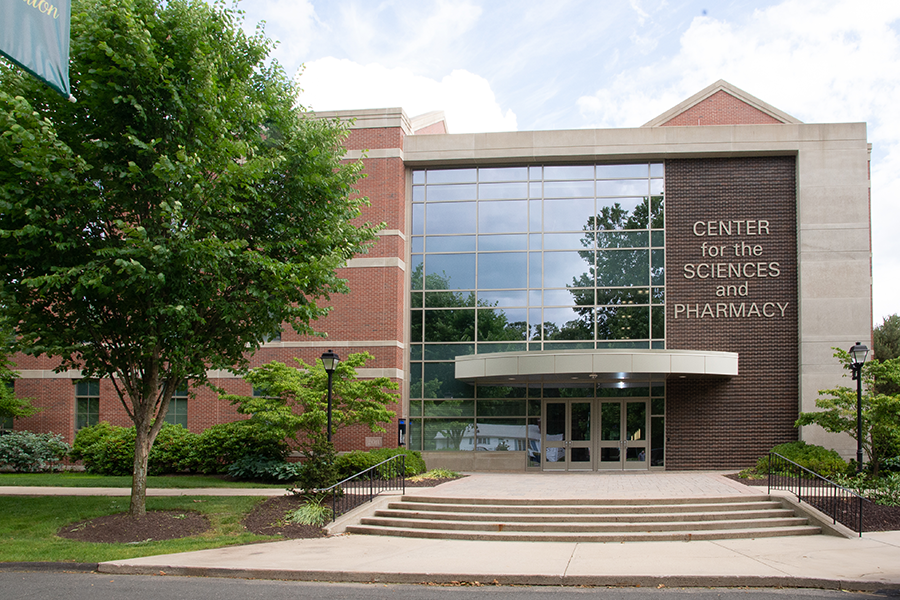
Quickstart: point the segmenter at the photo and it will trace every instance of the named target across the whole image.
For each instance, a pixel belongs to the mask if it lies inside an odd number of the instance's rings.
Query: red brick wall
[[[778,124],[780,121],[721,90],[716,93],[662,124],[662,126],[682,126],[756,124]]]
[[[735,352],[739,353],[739,375],[730,379],[670,378],[667,388],[667,469],[729,468],[750,465],[775,445],[798,438],[793,424],[798,415],[798,331],[796,205],[795,161],[793,157],[670,160],[666,162],[667,310],[667,348]],[[690,273],[708,274],[708,268],[695,268],[692,264],[754,264],[742,273],[755,277],[701,278]],[[719,304],[752,304],[776,316],[727,317],[718,312]],[[733,225],[732,236],[709,236],[708,222],[718,234],[718,221],[744,221],[741,236]],[[735,256],[734,243],[759,247],[758,256]],[[716,296],[718,284],[748,287],[733,291],[747,295]],[[725,250],[722,257],[703,256],[702,243]],[[768,221],[768,235],[759,235],[759,220]],[[679,306],[699,308],[697,312],[676,314]],[[787,304],[784,315],[766,302]],[[747,220],[755,222],[754,235],[747,234]],[[697,229],[706,235],[699,236],[694,233],[694,223],[705,223]],[[714,315],[700,316],[708,303]],[[772,262],[778,263],[779,276],[773,277]],[[752,254],[745,246],[740,246],[741,253]]]

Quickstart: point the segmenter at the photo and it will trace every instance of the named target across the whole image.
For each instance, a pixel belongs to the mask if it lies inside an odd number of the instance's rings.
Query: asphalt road
[[[478,600],[536,600],[540,598],[624,600],[687,600],[693,598],[712,600],[723,597],[733,597],[745,600],[875,600],[900,598],[900,592],[870,593],[852,593],[828,590],[729,588],[671,588],[657,589],[501,586],[443,586],[285,582],[281,581],[127,575],[109,576],[94,573],[72,572],[45,572],[2,570],[0,574],[0,598],[21,600],[43,600],[53,598],[69,600],[279,600]]]

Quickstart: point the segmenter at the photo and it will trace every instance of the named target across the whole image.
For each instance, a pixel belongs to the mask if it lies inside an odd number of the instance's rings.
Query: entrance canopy
[[[679,377],[732,377],[738,375],[738,353],[682,350],[582,350],[480,354],[455,357],[455,379],[470,383],[514,386],[518,384],[537,383],[553,383],[571,385],[582,383],[637,383],[653,379]]]

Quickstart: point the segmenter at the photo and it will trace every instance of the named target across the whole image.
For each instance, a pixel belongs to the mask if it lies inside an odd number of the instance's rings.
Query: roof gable
[[[720,80],[647,123],[643,127],[672,126],[735,125],[744,124],[797,124],[802,122],[795,118],[728,83]]]

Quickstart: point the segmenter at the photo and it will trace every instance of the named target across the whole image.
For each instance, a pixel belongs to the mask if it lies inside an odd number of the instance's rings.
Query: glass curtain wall
[[[508,405],[503,415],[483,414],[480,403],[476,412],[474,386],[455,381],[453,357],[476,353],[581,349],[664,348],[665,257],[664,206],[664,171],[662,163],[644,163],[423,170],[413,171],[412,212],[410,378],[411,418],[433,411],[452,411],[442,418],[453,418],[474,430],[478,417],[510,420],[495,426],[521,427],[527,417],[524,407],[524,389],[479,387],[481,396],[488,394]],[[472,450],[477,449],[479,436],[456,434],[441,442],[440,436],[426,435],[435,447],[424,450],[459,449],[454,437],[473,438]]]

